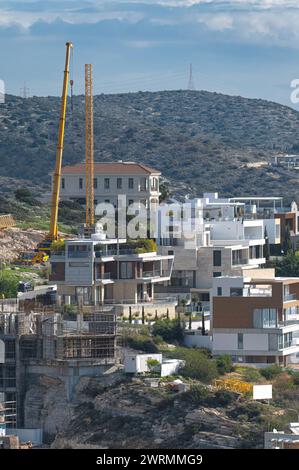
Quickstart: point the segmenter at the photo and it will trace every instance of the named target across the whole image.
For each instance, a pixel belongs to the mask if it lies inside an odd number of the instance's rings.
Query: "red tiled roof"
[[[94,170],[95,174],[112,174],[137,175],[150,174],[161,175],[160,171],[156,170],[145,165],[133,162],[100,162],[96,163],[95,161],[94,166]],[[85,174],[85,163],[80,163],[78,164],[66,166],[62,168],[62,174]]]

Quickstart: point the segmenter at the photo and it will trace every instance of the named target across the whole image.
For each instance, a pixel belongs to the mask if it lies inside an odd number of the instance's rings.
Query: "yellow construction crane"
[[[92,64],[85,64],[85,115],[86,123],[85,122],[86,139],[85,151],[86,157],[86,225],[87,229],[91,229],[94,224],[94,138],[93,115],[93,87]]]
[[[61,174],[65,127],[67,103],[69,79],[69,75],[71,52],[74,45],[70,42],[66,42],[66,54],[64,76],[62,94],[59,128],[58,140],[56,152],[56,160],[55,169],[53,177],[53,182],[51,206],[51,211],[50,230],[48,235],[44,241],[38,245],[38,250],[45,250],[49,251],[52,242],[58,240],[58,216],[59,200],[61,180]]]

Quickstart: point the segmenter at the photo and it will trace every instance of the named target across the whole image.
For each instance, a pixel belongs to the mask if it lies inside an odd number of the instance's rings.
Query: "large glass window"
[[[133,189],[134,187],[134,180],[133,178],[129,178],[128,183],[128,185],[129,189]]]
[[[110,179],[108,178],[104,178],[104,189],[109,189],[110,187]]]
[[[117,189],[122,189],[122,178],[117,178]]]
[[[254,319],[253,324],[254,322],[254,328],[275,328],[277,325],[277,309],[271,308],[264,308],[262,309],[255,309],[254,312]]]
[[[238,349],[242,349],[244,348],[243,341],[243,333],[238,333]]]

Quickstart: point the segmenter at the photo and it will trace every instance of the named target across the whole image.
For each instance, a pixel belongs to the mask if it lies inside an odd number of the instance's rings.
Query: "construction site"
[[[117,361],[116,338],[116,317],[114,311],[108,308],[103,311],[92,310],[88,313],[79,313],[65,316],[54,309],[30,309],[29,314],[20,304],[16,312],[4,310],[15,310],[7,305],[2,305],[4,311],[0,315],[0,397],[5,410],[6,428],[32,428],[31,415],[25,407],[27,388],[38,377],[45,376],[63,380],[67,399],[71,401],[76,386],[81,376],[99,376],[106,373]]]

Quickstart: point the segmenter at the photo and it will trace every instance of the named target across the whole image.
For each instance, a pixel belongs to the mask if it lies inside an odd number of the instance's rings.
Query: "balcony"
[[[287,294],[283,296],[283,301],[285,302],[292,301],[296,300],[296,294]]]
[[[68,252],[68,258],[78,259],[87,258],[89,257],[90,253],[91,252]]]
[[[120,250],[115,249],[111,249],[109,250],[104,250],[96,251],[95,253],[95,257],[98,258],[104,257],[107,256],[113,256],[120,255],[118,256],[125,255],[131,255],[136,254],[136,250],[134,249],[118,249]]]
[[[137,279],[155,278],[166,277],[170,277],[170,273],[169,270],[155,270],[151,271],[144,271],[141,273],[137,274]]]
[[[98,281],[105,280],[112,280],[111,275],[111,273],[98,273],[96,277],[97,282]]]
[[[236,259],[233,259],[232,262],[232,266],[244,265],[248,265],[249,261],[248,258],[240,258]]]

